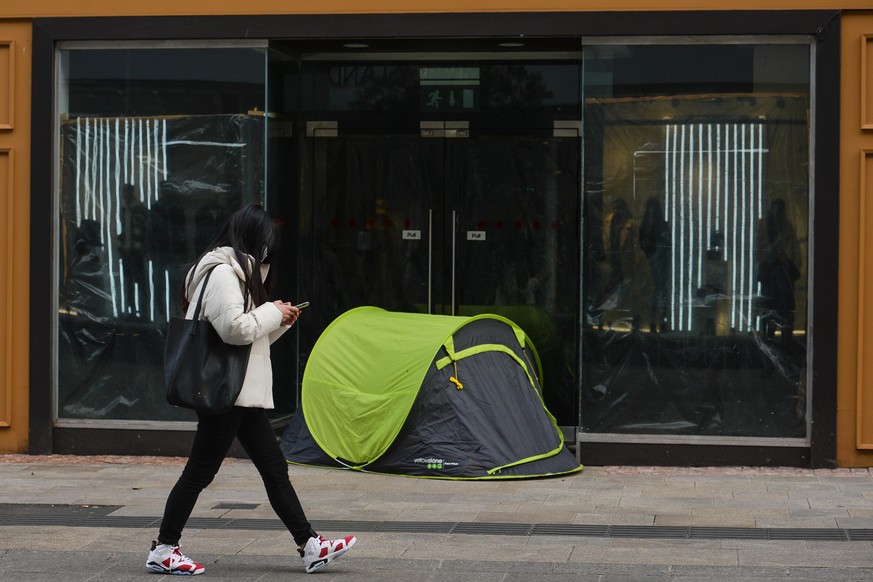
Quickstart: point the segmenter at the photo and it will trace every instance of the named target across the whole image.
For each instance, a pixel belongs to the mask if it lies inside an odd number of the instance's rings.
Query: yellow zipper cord
[[[453,360],[453,364],[455,375],[449,378],[450,382],[454,383],[456,386],[458,390],[464,389],[463,388],[463,384],[458,380],[457,375],[458,377],[457,366],[457,362]]]

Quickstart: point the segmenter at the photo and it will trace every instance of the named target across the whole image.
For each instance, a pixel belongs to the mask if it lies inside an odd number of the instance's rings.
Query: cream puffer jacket
[[[189,306],[185,318],[193,319],[202,282],[210,268],[215,267],[204,294],[200,319],[210,321],[224,342],[235,345],[251,344],[252,346],[243,386],[235,406],[251,408],[274,409],[270,347],[289,327],[282,325],[282,313],[271,301],[256,307],[244,304],[244,271],[239,264],[231,247],[220,247],[206,254],[196,267],[192,278],[190,270],[187,277]],[[261,274],[262,279],[266,277],[268,266],[263,264]]]

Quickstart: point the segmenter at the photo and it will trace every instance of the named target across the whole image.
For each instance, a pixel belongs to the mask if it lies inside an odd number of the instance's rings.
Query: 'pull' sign
[[[467,231],[467,235],[466,237],[468,241],[486,241],[486,231]]]

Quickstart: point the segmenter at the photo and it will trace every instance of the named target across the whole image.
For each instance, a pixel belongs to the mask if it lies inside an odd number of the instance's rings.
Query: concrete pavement
[[[354,533],[360,538],[357,547],[319,573],[317,580],[416,582],[432,581],[635,580],[873,580],[873,474],[867,469],[822,470],[741,468],[588,467],[576,475],[546,479],[472,482],[417,479],[291,466],[290,475],[311,521],[323,535]],[[156,533],[166,495],[181,471],[185,459],[146,457],[92,457],[0,455],[0,580],[156,580],[144,567],[148,546]],[[271,510],[256,471],[248,460],[228,459],[214,483],[202,495],[182,540],[183,551],[206,565],[209,579],[286,580],[307,578],[289,536]]]

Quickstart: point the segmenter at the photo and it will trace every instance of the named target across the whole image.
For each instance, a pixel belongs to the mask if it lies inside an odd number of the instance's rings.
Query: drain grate
[[[450,533],[462,534],[483,535],[508,535],[529,536],[533,526],[528,524],[502,523],[464,522],[466,523],[457,523]]]
[[[100,516],[89,518],[78,525],[90,527],[125,528],[135,528],[133,529],[144,528],[159,525],[160,520],[154,517],[136,517],[114,516]]]
[[[78,516],[63,516],[41,515],[21,515],[15,514],[13,515],[0,515],[0,525],[31,526],[78,526],[83,525],[83,519]]]
[[[237,510],[251,510],[256,509],[261,505],[254,503],[240,503],[226,502],[222,502],[217,504],[212,507],[214,509]]]
[[[535,524],[531,531],[531,535],[561,535],[578,536],[605,537],[609,536],[609,525],[587,525],[565,524]]]
[[[739,539],[762,540],[858,541],[873,541],[873,529],[809,528],[754,528],[608,525],[491,523],[483,522],[432,522],[341,520],[313,520],[315,530],[337,532],[366,532],[477,535],[529,536],[550,535],[626,538],[670,539]],[[117,506],[91,507],[51,505],[40,506],[0,504],[0,526],[54,526],[77,527],[138,528],[157,527],[160,517],[106,515],[121,508]],[[187,527],[202,529],[285,530],[284,525],[277,519],[191,517]]]
[[[848,541],[849,537],[845,531],[841,529],[809,528],[798,529],[792,528],[772,528],[768,530],[770,540],[806,540],[829,541]]]
[[[400,533],[404,532],[409,533],[450,533],[455,525],[454,523],[444,522],[378,522],[374,531]]]
[[[278,520],[259,519],[249,518],[242,519],[222,520],[231,522],[220,527],[223,529],[256,530],[286,530],[284,524]],[[319,530],[315,525],[312,526]]]
[[[310,522],[312,526],[317,532],[323,530],[337,532],[372,532],[377,531],[377,526],[382,522],[366,521],[340,520],[314,520]]]
[[[616,525],[609,527],[609,533],[611,537],[652,538],[689,538],[689,528],[677,526],[638,526]]]
[[[853,541],[873,541],[873,529],[849,529],[844,531],[846,531],[850,540]]]
[[[766,529],[762,528],[748,528],[712,527],[690,527],[688,536],[692,539],[743,539],[764,540],[768,539],[768,533]]]
[[[0,516],[4,517],[11,516],[29,516],[38,517],[42,516],[55,517],[60,515],[76,518],[108,515],[122,508],[122,506],[106,505],[92,505],[88,504],[72,505],[44,504],[24,504],[0,503]]]
[[[188,519],[186,526],[188,528],[203,529],[223,529],[227,524],[234,520],[218,518],[198,517],[192,517]]]

